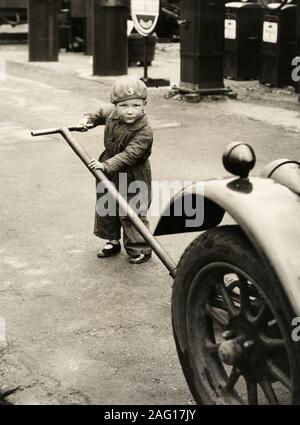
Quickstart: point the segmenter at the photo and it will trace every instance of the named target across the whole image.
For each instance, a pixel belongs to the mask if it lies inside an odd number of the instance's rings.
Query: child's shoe
[[[132,257],[129,259],[129,263],[134,264],[139,264],[148,261],[151,257],[151,252],[149,253],[142,253],[137,256]]]
[[[121,249],[121,247],[120,243],[116,244],[113,244],[108,242],[103,249],[98,252],[97,257],[100,258],[104,258],[112,256],[117,254],[120,253]]]

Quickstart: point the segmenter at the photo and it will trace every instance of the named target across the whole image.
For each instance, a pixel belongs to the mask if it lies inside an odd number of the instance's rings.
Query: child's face
[[[130,124],[134,123],[137,119],[141,117],[144,111],[144,105],[145,103],[143,99],[128,99],[130,100],[122,101],[116,104],[116,108],[119,114],[120,119],[126,123],[126,124]]]

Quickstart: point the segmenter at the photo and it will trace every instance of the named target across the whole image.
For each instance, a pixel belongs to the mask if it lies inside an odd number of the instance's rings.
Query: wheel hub
[[[238,368],[244,376],[253,381],[258,381],[264,372],[265,360],[265,356],[260,339],[258,330],[246,319],[240,316],[231,320],[227,330],[222,335],[225,340],[219,345],[218,354],[221,361],[226,365]]]
[[[221,361],[227,365],[236,365],[241,358],[243,352],[242,347],[236,339],[232,339],[221,343],[218,350],[219,358],[220,356]]]

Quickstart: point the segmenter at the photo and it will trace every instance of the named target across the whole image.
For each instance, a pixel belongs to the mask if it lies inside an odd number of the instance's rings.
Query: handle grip
[[[50,128],[48,129],[44,129],[31,131],[31,134],[33,137],[38,136],[48,135],[52,134],[56,134],[61,133],[61,128]],[[89,124],[86,126],[74,126],[68,127],[68,130],[71,131],[81,131],[87,129],[91,129],[94,127],[93,124]]]

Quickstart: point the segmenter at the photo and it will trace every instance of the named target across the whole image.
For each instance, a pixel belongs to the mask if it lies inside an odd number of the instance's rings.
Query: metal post
[[[147,54],[147,46],[148,36],[145,36],[144,39],[144,60],[143,58],[144,66],[144,76],[143,80],[145,83],[148,79],[148,71]]]
[[[127,22],[129,10],[129,0],[94,0],[93,17],[93,74],[105,76],[108,75],[122,75],[127,74],[128,68],[128,49]]]
[[[60,3],[60,0],[28,0],[28,11],[29,33],[29,61],[58,61],[59,47],[59,38],[58,15]]]

